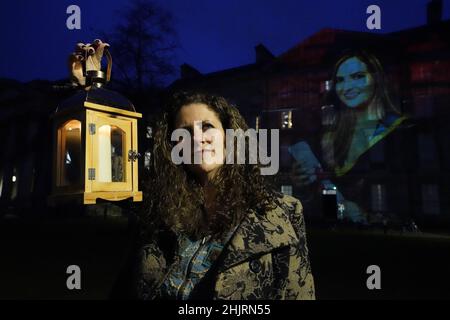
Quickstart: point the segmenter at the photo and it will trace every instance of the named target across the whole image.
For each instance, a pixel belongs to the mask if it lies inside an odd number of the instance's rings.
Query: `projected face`
[[[193,148],[191,148],[191,157],[192,161],[187,166],[188,170],[203,180],[212,178],[224,161],[224,130],[221,122],[217,114],[206,105],[201,103],[193,103],[182,107],[178,113],[175,122],[175,128],[182,128],[189,131]]]
[[[355,108],[363,106],[367,106],[368,102],[373,98],[375,84],[373,76],[369,72],[366,64],[356,57],[352,57],[342,62],[337,70],[336,77],[336,92],[340,100],[347,106],[351,108]]]

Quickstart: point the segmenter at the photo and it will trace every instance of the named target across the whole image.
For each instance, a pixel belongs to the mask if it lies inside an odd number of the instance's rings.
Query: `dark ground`
[[[385,235],[381,232],[334,231],[318,231],[310,230],[309,235],[310,256],[316,283],[317,299],[450,299],[450,293],[448,289],[450,285],[450,237],[430,234],[403,234],[398,233]],[[366,272],[368,265],[378,265],[381,270],[381,290],[367,290],[366,281],[369,276]]]
[[[121,270],[126,263],[130,249],[131,237],[126,219],[119,217],[109,217],[105,220],[101,215],[93,217],[62,218],[43,221],[25,222],[17,219],[3,220],[0,225],[0,299],[108,299]],[[450,299],[450,236],[403,234],[391,234],[385,235],[381,232],[344,231],[330,231],[308,228],[308,236],[311,261],[316,283],[317,299]],[[73,264],[81,267],[82,289],[78,291],[71,291],[66,288],[66,267]],[[373,264],[378,265],[381,269],[381,290],[368,290],[366,286],[366,267]]]

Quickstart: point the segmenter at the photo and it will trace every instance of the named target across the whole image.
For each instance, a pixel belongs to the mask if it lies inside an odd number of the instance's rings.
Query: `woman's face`
[[[368,103],[372,98],[374,93],[375,87],[374,79],[371,73],[369,72],[366,64],[356,57],[351,57],[342,62],[338,68],[336,74],[336,82],[335,86],[337,95],[342,102],[348,107],[355,108],[368,105]]]
[[[191,164],[187,165],[188,170],[202,179],[206,177],[208,179],[212,178],[219,168],[223,165],[225,152],[224,147],[224,129],[218,115],[205,104],[199,103],[193,103],[182,107],[178,113],[175,120],[175,129],[182,128],[188,130],[191,136]]]

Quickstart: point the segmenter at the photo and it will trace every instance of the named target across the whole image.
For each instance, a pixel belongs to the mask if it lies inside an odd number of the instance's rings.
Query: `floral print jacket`
[[[314,283],[308,255],[302,206],[298,199],[285,195],[280,197],[276,208],[260,216],[253,211],[249,212],[226,243],[219,257],[196,288],[197,295],[193,294],[190,298],[243,300],[252,299],[315,299]],[[141,251],[138,276],[138,296],[142,299],[149,299],[165,297],[160,291],[171,265],[166,262],[164,254],[155,243],[145,245]]]

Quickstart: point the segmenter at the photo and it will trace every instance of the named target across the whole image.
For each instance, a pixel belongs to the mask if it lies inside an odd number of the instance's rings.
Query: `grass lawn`
[[[57,220],[39,223],[8,223],[0,226],[0,250],[2,257],[0,267],[0,299],[107,299],[118,275],[125,262],[129,249],[130,237],[127,231],[127,221],[120,218],[110,218],[106,220],[91,217]],[[66,281],[69,275],[65,273],[69,265],[78,265],[81,270],[81,290],[67,290]]]
[[[316,283],[317,298],[322,299],[450,299],[449,287],[450,283],[450,237],[426,234],[387,234],[373,232],[309,230],[308,234],[311,261]],[[366,272],[368,265],[378,265],[381,270],[381,290],[367,290],[366,281],[369,276]]]
[[[0,223],[0,299],[107,299],[130,251],[131,236],[127,228],[127,221],[119,217],[83,217],[30,222],[11,221]],[[315,276],[317,299],[409,299],[450,298],[450,237],[421,235],[401,235],[397,234],[385,235],[381,233],[349,231],[331,231],[308,229],[308,241],[313,272]],[[73,263],[81,268],[82,289],[78,291],[71,291],[66,288],[66,268]],[[381,290],[368,290],[366,286],[366,268],[373,263],[381,268]]]

